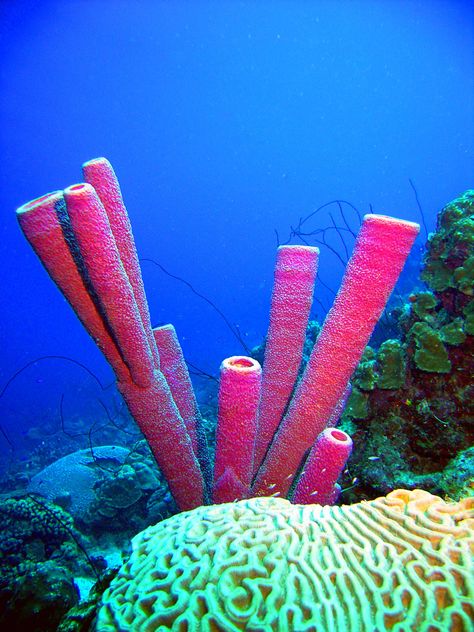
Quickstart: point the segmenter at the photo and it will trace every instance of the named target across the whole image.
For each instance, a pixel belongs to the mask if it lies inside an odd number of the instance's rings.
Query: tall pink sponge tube
[[[261,366],[256,360],[245,356],[233,356],[223,361],[221,365],[215,463],[214,472],[213,502],[218,503],[229,502],[249,495],[252,477],[257,414],[261,385]]]
[[[64,196],[71,225],[85,269],[90,281],[90,286],[103,317],[116,341],[125,362],[129,368],[133,381],[142,388],[150,385],[153,379],[154,362],[151,351],[132,288],[122,263],[110,226],[106,212],[93,187],[89,184],[82,183],[65,188]]]
[[[82,169],[85,181],[93,186],[107,214],[110,226],[123,267],[131,285],[135,300],[143,325],[144,329],[156,367],[159,368],[159,358],[152,332],[150,316],[135,244],[128,214],[124,204],[119,183],[112,166],[106,158],[101,157],[89,161],[83,164]]]
[[[270,324],[266,341],[262,383],[262,393],[259,409],[254,468],[257,470],[261,463],[277,429],[290,398],[300,367],[308,320],[311,307],[317,268],[319,250],[313,247],[299,246],[282,246],[278,248],[270,313]]]
[[[184,423],[163,374],[156,368],[149,342],[152,331],[147,335],[135,298],[132,286],[126,273],[104,208],[93,187],[86,183],[70,186],[64,192],[68,214],[78,255],[88,278],[88,290],[93,296],[131,374],[132,381],[118,381],[118,387],[123,396],[132,415],[145,436],[156,459],[167,479],[172,493],[181,510],[190,509],[203,503],[205,488],[203,476]]]
[[[130,380],[130,373],[114,341],[110,335],[77,267],[66,241],[63,227],[60,222],[60,217],[66,217],[66,206],[62,191],[56,191],[36,199],[18,208],[16,212],[21,229],[50,276],[62,292],[91,336],[96,342],[110,363],[119,380],[125,381]]]
[[[146,388],[142,388],[131,382],[117,384],[118,388],[124,397],[131,414],[138,424],[146,439],[158,464],[164,473],[172,494],[181,511],[188,510],[204,504],[205,496],[205,485],[203,476],[190,439],[164,376],[159,370],[155,370],[155,375],[151,384]]]
[[[333,305],[326,318],[301,380],[292,399],[287,413],[259,471],[252,489],[256,495],[268,495],[270,489],[283,496],[287,494],[304,454],[327,425],[335,408],[343,393],[393,289],[419,230],[418,224],[381,215],[370,214],[365,216],[340,288]]]
[[[316,503],[322,505],[333,504],[335,497],[334,489],[338,478],[343,470],[352,449],[352,439],[344,432],[335,428],[326,428],[318,437],[305,463],[303,472],[298,480],[292,500],[293,503],[304,504]]]

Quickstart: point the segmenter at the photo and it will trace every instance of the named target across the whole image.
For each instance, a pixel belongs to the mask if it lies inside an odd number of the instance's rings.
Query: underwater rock
[[[90,449],[80,450],[66,456],[54,462],[32,478],[28,486],[28,492],[37,493],[67,509],[74,518],[84,519],[92,503],[97,499],[94,488],[104,477],[108,477],[110,473],[115,473],[125,462],[130,452],[127,448],[116,446],[97,446],[91,451]]]

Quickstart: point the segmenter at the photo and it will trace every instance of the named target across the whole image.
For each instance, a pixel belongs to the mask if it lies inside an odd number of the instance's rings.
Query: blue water
[[[266,333],[277,232],[284,241],[293,225],[323,203],[336,199],[348,200],[364,213],[369,209],[420,222],[420,215],[409,179],[416,185],[428,230],[434,229],[437,210],[472,185],[474,121],[473,82],[474,9],[470,2],[454,1],[182,2],[20,0],[0,3],[0,178],[2,301],[0,386],[25,364],[43,355],[68,356],[92,369],[105,384],[114,380],[111,370],[41,266],[16,224],[14,209],[32,198],[79,181],[82,161],[105,155],[115,167],[130,215],[140,258],[152,258],[214,302],[240,330],[248,346],[259,344]],[[65,416],[94,420],[101,412],[96,384],[83,370],[67,361],[48,360],[24,370],[0,399],[2,424],[14,442],[20,444],[34,427],[57,429],[60,397],[64,395]],[[154,324],[173,322],[188,360],[215,376],[222,358],[243,351],[221,318],[183,284],[165,275],[154,264],[143,262],[143,274]],[[323,249],[320,264],[322,278],[336,290],[343,268],[331,252]],[[314,314],[322,318],[332,296],[318,283]],[[312,228],[328,226],[331,218],[326,214],[312,224]],[[357,218],[347,210],[347,221],[355,228]],[[334,248],[342,250],[337,234],[332,234]],[[0,450],[8,447],[0,435]]]

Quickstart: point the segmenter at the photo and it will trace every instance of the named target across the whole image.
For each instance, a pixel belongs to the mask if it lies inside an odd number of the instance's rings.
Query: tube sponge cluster
[[[253,493],[266,496],[270,490],[283,496],[287,495],[305,454],[312,447],[318,436],[332,421],[334,411],[345,395],[350,378],[360,359],[365,347],[393,289],[419,230],[419,225],[385,216],[369,214],[365,216],[339,290],[333,305],[326,318],[303,375],[295,390],[286,414],[282,420],[257,474]],[[341,441],[340,448],[346,450],[346,441]],[[264,367],[264,382],[266,369],[266,361]]]
[[[46,268],[110,363],[117,377],[117,385],[133,417],[145,436],[158,463],[167,479],[176,502],[181,509],[190,509],[205,503],[207,496],[205,482],[193,443],[194,433],[190,434],[160,365],[160,358],[152,329],[139,266],[129,222],[115,174],[109,162],[102,158],[85,163],[83,174],[91,182],[80,183],[42,197],[18,208],[17,216],[23,232]],[[189,425],[190,419],[186,408],[183,412]]]
[[[306,246],[282,246],[278,250],[263,371],[256,360],[237,355],[222,362],[215,466],[213,482],[197,404],[177,335],[171,324],[153,330],[130,223],[115,173],[107,160],[100,157],[83,165],[84,182],[43,196],[17,209],[18,222],[35,252],[113,368],[118,387],[130,411],[147,440],[180,509],[191,509],[210,501],[218,503],[260,495],[293,495],[296,502],[333,504],[339,491],[335,483],[350,453],[351,439],[333,425],[350,389],[349,380],[400,273],[419,229],[418,225],[380,215],[366,215],[339,292],[323,326],[300,383],[296,387],[317,269],[318,249]]]

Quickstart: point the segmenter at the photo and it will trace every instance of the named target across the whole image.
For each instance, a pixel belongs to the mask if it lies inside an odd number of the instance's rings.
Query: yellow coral
[[[385,497],[348,506],[293,505],[286,500],[274,498],[256,498],[231,504],[206,507],[180,514],[142,532],[133,540],[133,553],[104,595],[97,622],[98,632],[171,630],[182,631],[382,632],[386,630],[427,632],[466,631],[473,629],[474,582],[473,577],[474,529],[474,497],[453,504],[423,491],[396,490]]]

